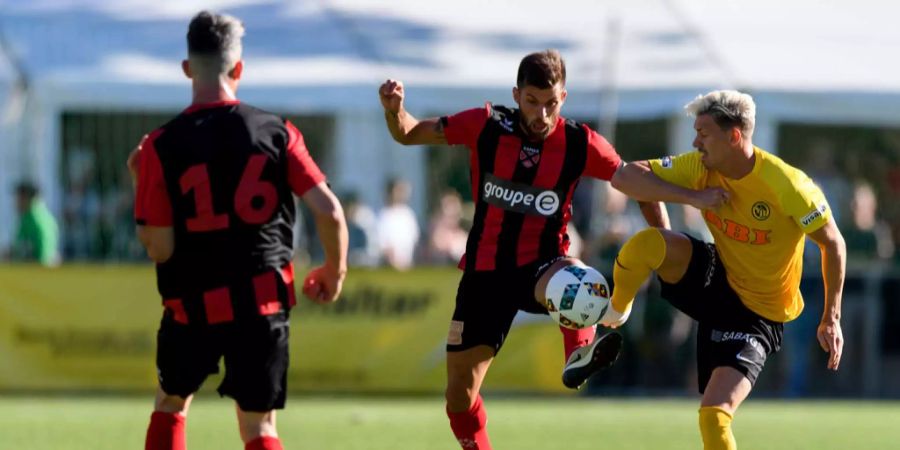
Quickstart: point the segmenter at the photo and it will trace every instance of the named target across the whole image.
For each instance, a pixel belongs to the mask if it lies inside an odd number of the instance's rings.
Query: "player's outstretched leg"
[[[158,386],[154,410],[146,433],[145,450],[186,450],[185,425],[187,412],[192,396],[185,398],[167,394]]]
[[[577,389],[582,386],[587,379],[595,373],[612,365],[618,357],[622,342],[621,336],[616,333],[612,333],[600,336],[596,333],[597,327],[593,326],[580,329],[572,329],[559,325],[563,338],[566,365],[563,370],[562,379],[564,385],[572,389]],[[581,261],[575,258],[567,257],[555,262],[541,275],[535,286],[535,301],[546,307],[546,299],[547,287],[553,275],[571,265],[584,265]]]
[[[462,449],[477,450],[490,450],[491,446],[486,428],[487,414],[483,405],[483,401],[479,393],[481,385],[494,356],[494,349],[485,345],[479,345],[472,348],[456,352],[447,352],[447,361],[448,379],[446,393],[447,404],[446,409],[452,431]]]

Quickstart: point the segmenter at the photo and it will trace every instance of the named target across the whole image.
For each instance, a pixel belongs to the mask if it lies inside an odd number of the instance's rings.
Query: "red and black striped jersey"
[[[289,122],[275,115],[234,100],[191,106],[145,139],[141,149],[134,218],[139,225],[173,227],[175,238],[174,252],[170,259],[157,266],[158,289],[170,314],[180,322],[221,323],[249,314],[272,314],[294,303],[291,263],[295,209],[292,193],[299,195],[326,179],[306,150],[301,133]]]
[[[520,127],[520,110],[487,104],[482,108],[470,109],[441,119],[448,145],[466,145],[470,150],[471,181],[475,211],[473,226],[468,237],[466,253],[460,266],[466,270],[505,270],[567,254],[569,243],[566,226],[571,217],[572,196],[582,175],[609,181],[621,163],[621,158],[605,139],[585,125],[560,117],[550,135],[542,142],[530,142]]]

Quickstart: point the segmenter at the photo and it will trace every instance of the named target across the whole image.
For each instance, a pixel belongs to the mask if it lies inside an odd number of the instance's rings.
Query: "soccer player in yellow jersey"
[[[680,187],[696,189],[719,188],[724,201],[721,207],[701,211],[716,243],[712,245],[666,229],[648,228],[634,235],[621,249],[614,268],[615,288],[610,309],[600,323],[615,328],[627,320],[636,291],[653,270],[661,278],[663,298],[699,322],[697,353],[699,390],[702,394],[699,423],[705,450],[736,449],[730,423],[737,408],[749,394],[767,358],[781,348],[783,324],[796,318],[803,310],[803,299],[799,290],[805,236],[809,236],[821,249],[825,299],[824,312],[816,334],[821,347],[829,353],[828,368],[837,371],[844,345],[840,323],[842,290],[845,270],[846,247],[822,192],[805,173],[752,144],[756,108],[751,96],[735,91],[717,91],[699,96],[685,107],[695,118],[696,137],[693,143],[696,151],[670,157],[627,164],[622,174],[635,179],[659,178]],[[643,202],[657,200],[641,190],[642,183],[630,182],[624,192]]]

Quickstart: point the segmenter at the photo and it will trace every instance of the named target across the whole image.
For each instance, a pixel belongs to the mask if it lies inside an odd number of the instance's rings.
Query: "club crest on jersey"
[[[766,202],[760,201],[753,204],[751,211],[753,216],[756,220],[763,221],[767,219],[770,215],[770,207]]]
[[[527,168],[531,168],[538,164],[540,160],[540,149],[532,147],[525,145],[523,145],[520,151],[519,156],[519,160],[523,167]]]
[[[586,287],[589,294],[593,296],[599,296],[604,298],[608,298],[609,294],[606,286],[600,283],[595,283],[583,282],[584,286]]]

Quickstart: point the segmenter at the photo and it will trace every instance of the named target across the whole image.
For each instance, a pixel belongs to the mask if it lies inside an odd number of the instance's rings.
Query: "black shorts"
[[[163,391],[170,395],[186,397],[197,391],[208,375],[219,373],[218,361],[224,356],[225,376],[218,389],[219,395],[232,397],[243,411],[263,412],[284,408],[286,396],[286,378],[289,361],[288,345],[289,322],[282,312],[268,316],[260,316],[225,324],[192,326],[180,324],[167,316],[162,319],[157,338],[158,349],[156,359],[159,383]]]
[[[768,356],[780,350],[783,336],[783,323],[769,320],[758,315],[746,307],[727,281],[725,269],[714,245],[687,236],[692,241],[693,253],[687,272],[677,284],[669,284],[660,280],[662,286],[661,295],[675,307],[698,321],[697,350],[698,381],[700,394],[704,392],[715,367],[732,367],[744,374],[749,381],[754,384]]]
[[[564,257],[558,257],[549,261],[535,262],[508,271],[465,271],[460,281],[446,346],[447,352],[458,352],[480,345],[489,345],[498,353],[508,334],[514,318],[519,310],[536,314],[548,314],[546,309],[535,300],[534,290],[538,280],[551,265]]]

